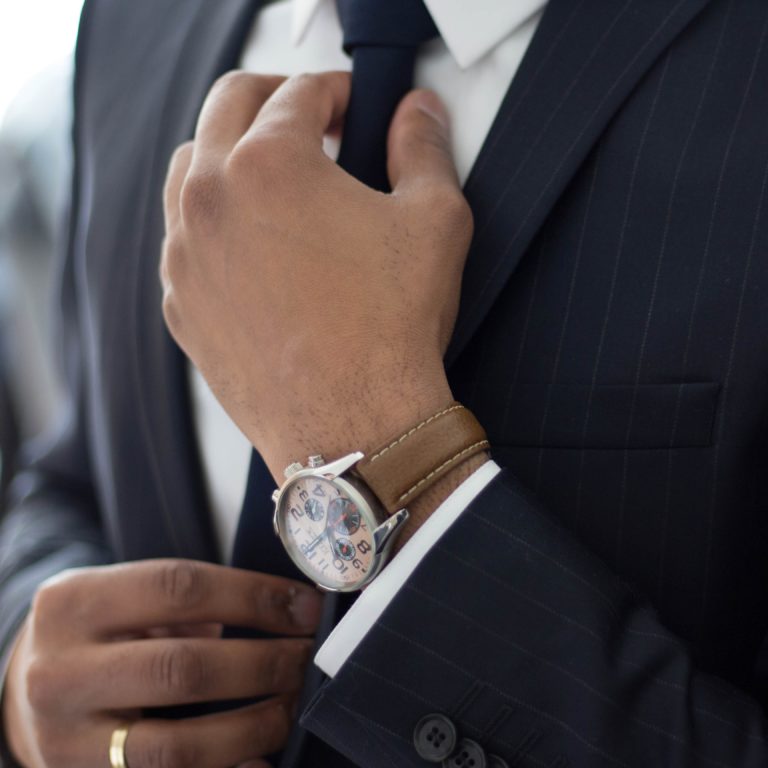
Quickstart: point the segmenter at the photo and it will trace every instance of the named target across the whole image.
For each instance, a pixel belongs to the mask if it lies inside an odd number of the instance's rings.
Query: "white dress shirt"
[[[435,90],[443,100],[451,118],[454,157],[461,182],[465,181],[542,15],[545,0],[424,0],[442,36],[424,46],[416,63],[415,86]],[[350,59],[341,51],[342,34],[333,0],[281,0],[265,7],[257,16],[241,60],[242,69],[258,73],[285,74],[350,69]],[[336,673],[421,560],[500,468],[489,461],[449,497],[361,596],[322,648],[315,661],[331,677]],[[195,421],[221,554],[225,560],[231,551],[246,486],[251,446],[218,403],[200,374],[190,365]],[[338,148],[329,141],[325,149],[333,156]]]

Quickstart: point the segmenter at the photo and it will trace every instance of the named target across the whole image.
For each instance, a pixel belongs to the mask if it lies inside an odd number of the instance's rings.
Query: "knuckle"
[[[228,169],[237,176],[251,181],[258,179],[278,182],[285,175],[286,155],[286,136],[267,125],[251,135],[241,140],[233,150],[228,160]]]
[[[59,730],[38,724],[35,730],[35,734],[39,751],[46,768],[57,768],[74,764],[72,757],[72,745],[69,738]]]
[[[262,150],[265,143],[263,139],[258,139],[252,136],[241,139],[234,147],[227,161],[227,171],[235,175],[243,175],[247,176],[262,165],[266,153]]]
[[[274,82],[271,78],[241,70],[231,70],[220,77],[214,84],[211,93],[215,100],[224,99],[241,99],[246,98],[261,101],[269,97],[274,89]]]
[[[272,659],[267,660],[267,673],[269,677],[269,682],[273,690],[289,690],[295,685],[300,685],[308,659],[309,651],[304,649],[304,645],[296,642],[287,641],[279,645]]]
[[[180,196],[180,207],[182,218],[187,226],[212,222],[218,219],[221,210],[222,194],[222,184],[218,172],[210,169],[191,171],[182,185]]]
[[[79,579],[73,572],[65,572],[42,584],[38,589],[33,599],[31,609],[32,623],[35,630],[39,632],[44,632],[53,625],[57,624],[60,618],[76,614]]]
[[[274,653],[262,659],[260,665],[263,670],[263,674],[270,691],[276,691],[280,689],[286,680],[290,670],[289,655],[285,650],[276,650]]]
[[[312,91],[316,92],[327,88],[327,84],[324,78],[319,74],[307,72],[304,72],[292,75],[288,80],[290,89]]]
[[[178,166],[187,164],[193,152],[194,146],[194,141],[187,141],[178,146],[174,151],[169,162],[169,170],[175,169]]]
[[[431,150],[435,150],[442,154],[448,153],[448,144],[446,135],[435,129],[435,121],[420,109],[411,109],[403,113],[393,125],[393,141],[401,145],[405,149],[415,153],[423,151],[425,147]]]
[[[186,251],[178,238],[172,235],[168,235],[165,239],[162,252],[161,261],[161,277],[166,279],[170,284],[176,286],[180,284],[183,280],[187,271],[187,263]]]
[[[291,594],[285,591],[274,587],[268,583],[260,582],[254,589],[254,602],[261,617],[265,620],[277,625],[294,625],[294,618],[290,608],[291,602]]]
[[[153,685],[156,689],[183,697],[195,697],[204,693],[206,687],[207,673],[205,662],[201,654],[189,645],[181,643],[160,652],[153,658],[150,668],[150,677]]]
[[[434,133],[433,127],[434,123],[426,113],[420,109],[409,109],[402,114],[399,121],[396,125],[396,129],[401,133],[404,139],[410,137],[417,138],[421,141],[426,140]]]
[[[62,687],[59,673],[55,665],[44,659],[38,658],[30,663],[27,669],[24,684],[26,698],[33,710],[40,713],[48,713],[56,709],[62,698]]]
[[[163,294],[162,303],[162,312],[165,323],[172,336],[178,339],[181,333],[182,324],[180,311],[176,299],[174,291],[168,288]]]
[[[50,623],[52,617],[55,613],[58,600],[59,591],[57,587],[52,584],[43,584],[37,591],[33,597],[30,614],[30,622],[36,634],[44,632]]]
[[[167,605],[172,611],[179,611],[183,612],[196,607],[205,599],[206,586],[203,570],[199,564],[185,560],[165,562],[160,566],[157,575],[157,589]]]
[[[291,716],[286,702],[280,701],[269,705],[262,710],[259,717],[253,718],[250,734],[250,745],[252,750],[258,754],[270,753],[281,746],[287,737],[291,724]]]
[[[171,732],[164,734],[162,739],[158,738],[138,750],[139,754],[135,757],[131,757],[130,764],[136,764],[150,768],[195,768],[199,763],[199,751],[195,745],[183,739],[179,734]]]
[[[258,76],[240,69],[235,69],[227,72],[219,77],[213,85],[213,89],[217,91],[226,91],[234,89],[239,89],[245,87],[250,87],[258,80]]]

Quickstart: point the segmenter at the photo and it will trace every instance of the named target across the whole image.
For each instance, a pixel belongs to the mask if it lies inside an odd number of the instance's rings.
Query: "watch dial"
[[[331,500],[328,506],[328,525],[336,532],[342,535],[353,535],[358,531],[361,523],[361,518],[360,513],[354,503],[347,499],[339,496]]]
[[[368,522],[355,502],[336,484],[322,478],[311,476],[296,479],[282,496],[278,512],[283,540],[294,558],[303,565],[304,570],[320,584],[337,589],[352,586],[365,579],[373,564],[372,534]]]

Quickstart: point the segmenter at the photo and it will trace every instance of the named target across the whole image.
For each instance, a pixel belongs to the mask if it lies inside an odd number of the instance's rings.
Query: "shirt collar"
[[[447,47],[461,69],[468,68],[488,53],[544,6],[547,0],[470,0],[424,0],[427,7]],[[292,23],[292,37],[294,45],[298,45],[309,27],[319,4],[333,0],[293,0]]]

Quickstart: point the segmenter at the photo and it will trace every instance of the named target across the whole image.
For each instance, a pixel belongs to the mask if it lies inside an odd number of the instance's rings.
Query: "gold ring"
[[[129,725],[123,725],[113,731],[111,738],[109,752],[109,756],[111,768],[128,768],[126,760],[125,749],[129,731]]]

